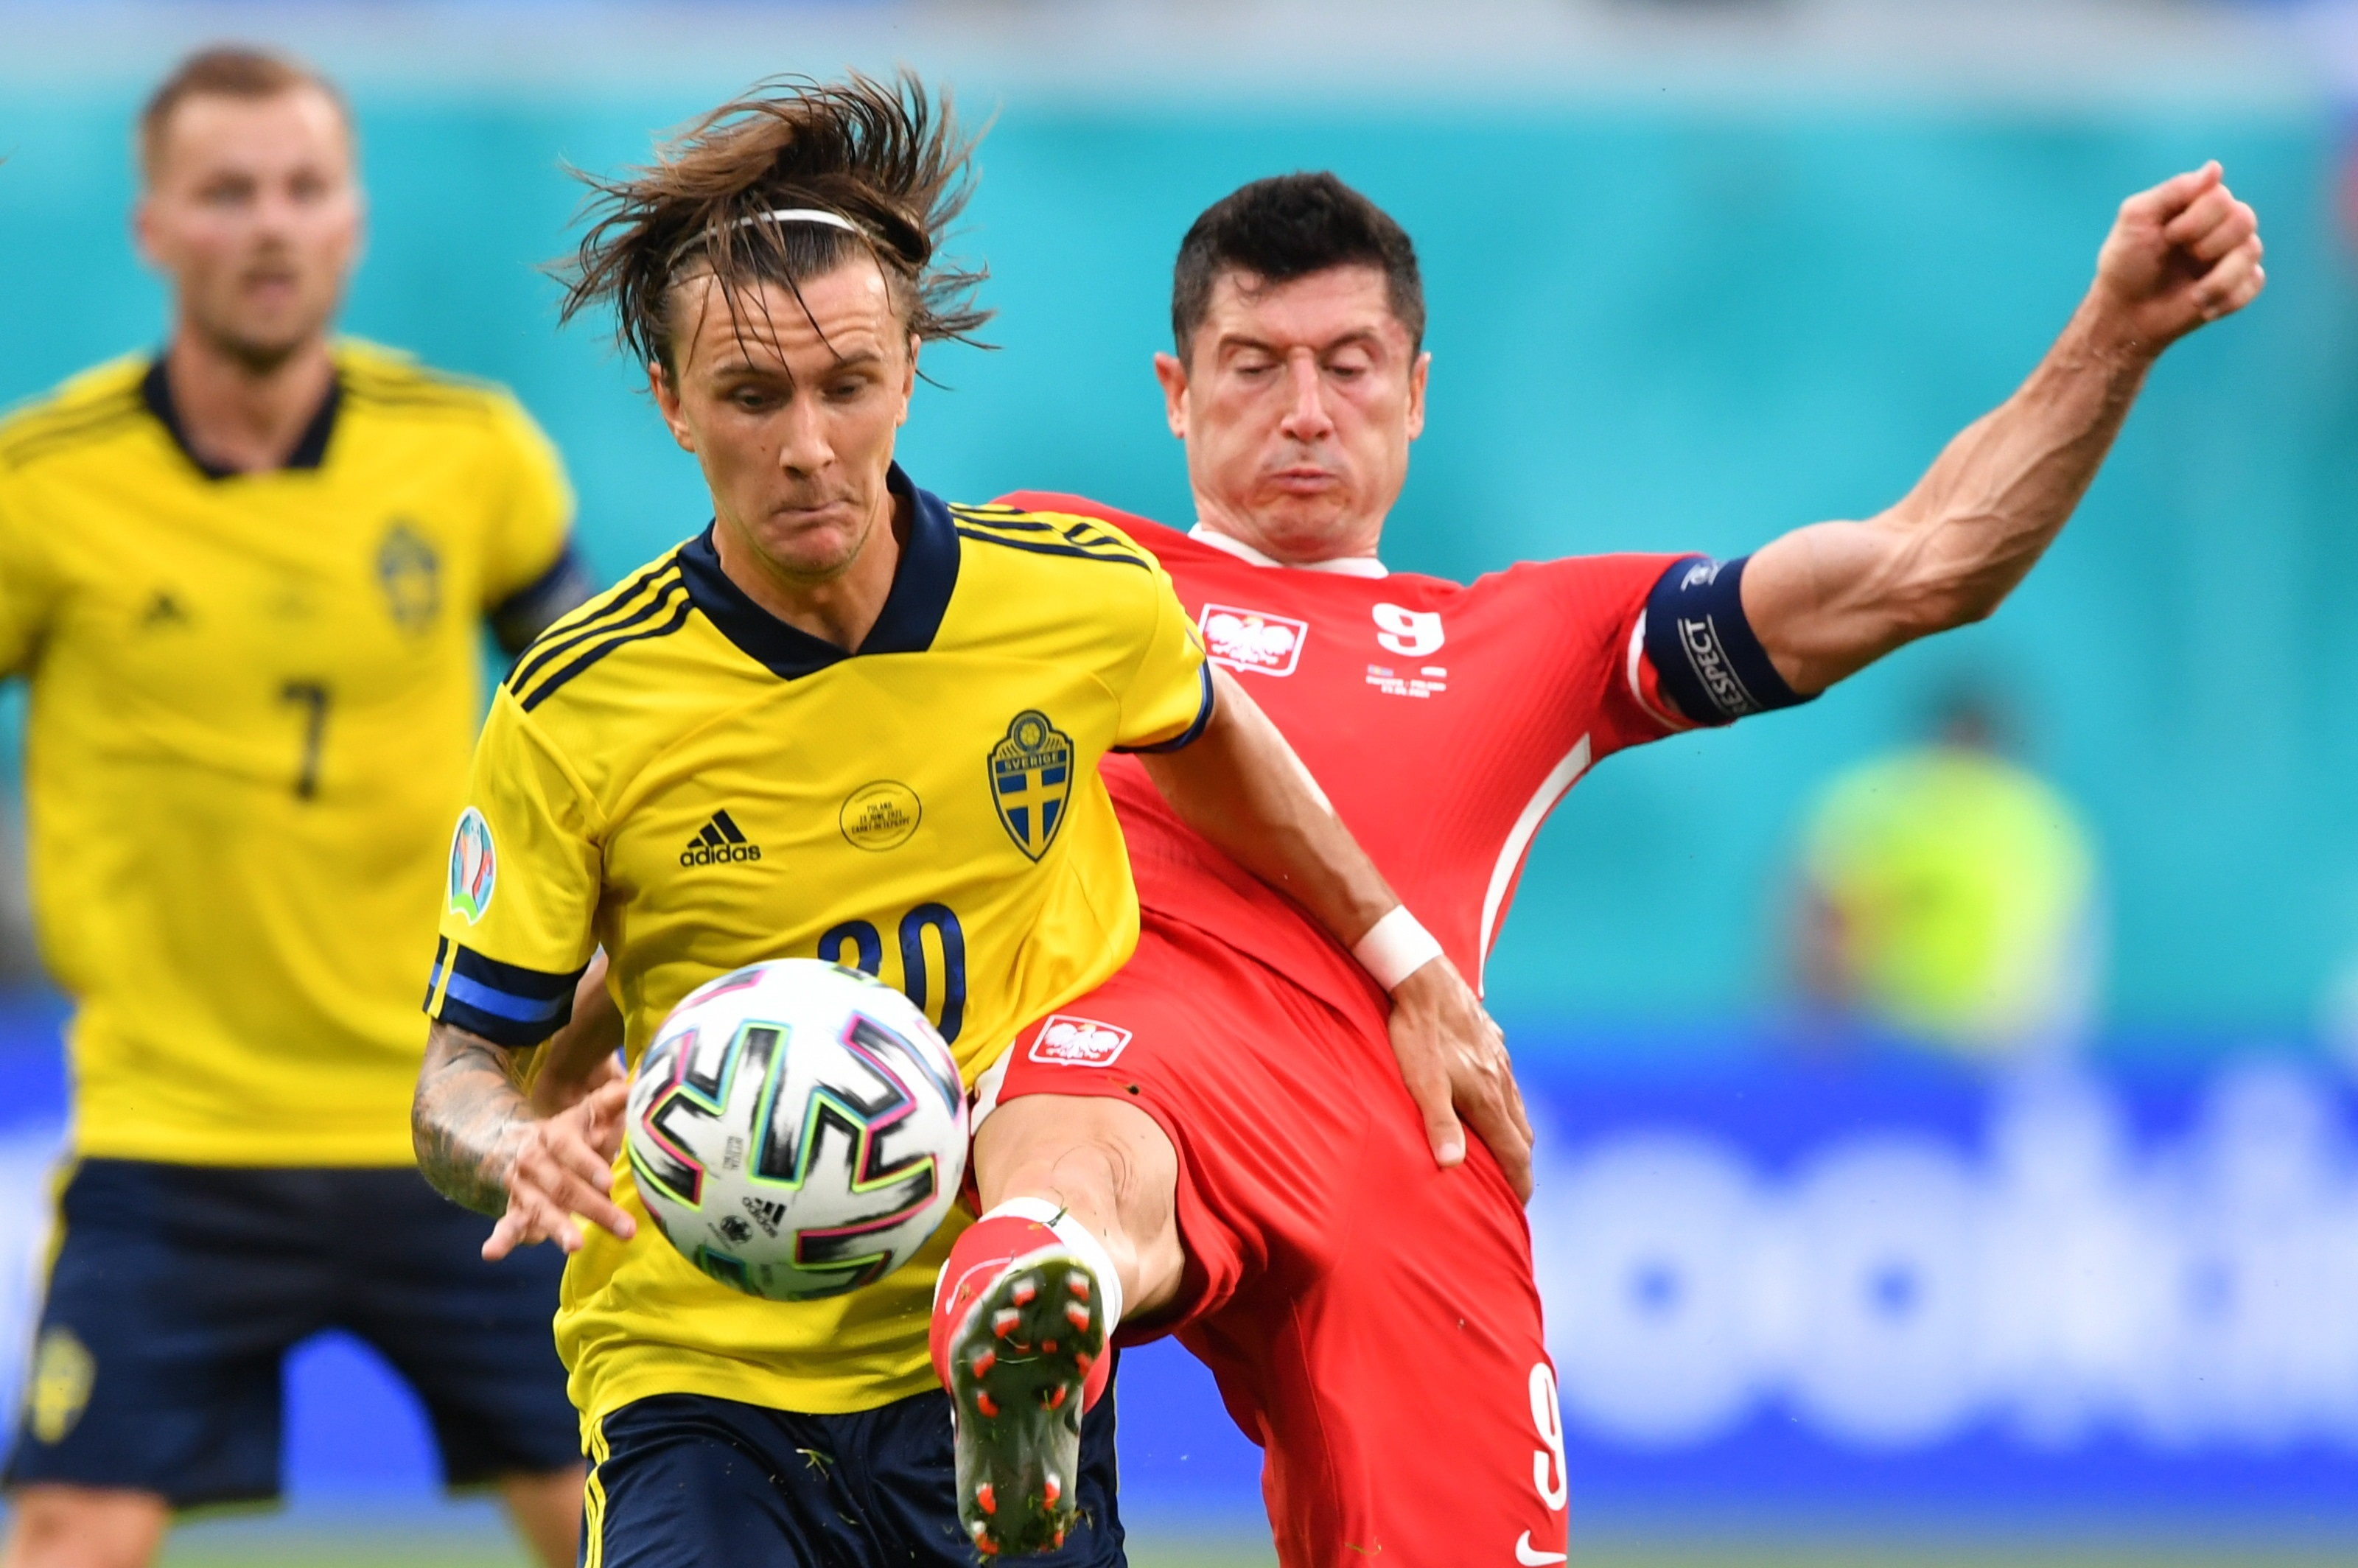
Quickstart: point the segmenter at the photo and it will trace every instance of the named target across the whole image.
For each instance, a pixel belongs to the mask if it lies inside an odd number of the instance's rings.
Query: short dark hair
[[[669,305],[675,284],[709,271],[732,306],[742,289],[767,281],[793,289],[867,251],[882,267],[903,320],[922,341],[970,337],[991,315],[971,300],[985,274],[942,264],[938,247],[970,194],[972,139],[962,135],[950,105],[905,70],[888,81],[855,74],[834,83],[799,77],[776,79],[710,113],[659,148],[656,162],[611,179],[582,176],[592,190],[590,222],[566,278],[563,319],[601,303],[614,309],[618,341],[640,362],[676,373]],[[768,221],[768,213],[810,208],[835,214],[851,227]]]
[[[188,56],[150,92],[138,119],[137,151],[142,178],[154,178],[173,114],[188,99],[207,96],[261,101],[300,90],[318,91],[332,103],[351,131],[350,109],[338,87],[313,68],[279,54],[244,46],[214,46]]]
[[[1280,175],[1248,183],[1203,211],[1182,241],[1174,269],[1171,319],[1178,353],[1184,360],[1206,314],[1217,279],[1228,271],[1246,274],[1264,284],[1280,284],[1340,265],[1370,265],[1384,274],[1390,309],[1420,348],[1426,319],[1421,276],[1412,242],[1396,220],[1329,171]]]

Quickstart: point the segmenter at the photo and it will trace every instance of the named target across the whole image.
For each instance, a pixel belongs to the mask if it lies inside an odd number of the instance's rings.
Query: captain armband
[[[552,564],[535,581],[520,589],[488,611],[494,636],[502,650],[512,657],[520,654],[546,627],[595,595],[596,584],[586,563],[568,540]]]
[[[1699,557],[1682,561],[1665,572],[1647,596],[1642,641],[1661,688],[1686,719],[1704,725],[1724,725],[1747,716],[1812,701],[1816,696],[1795,693],[1779,673],[1745,617],[1739,585],[1749,557],[1721,563]]]

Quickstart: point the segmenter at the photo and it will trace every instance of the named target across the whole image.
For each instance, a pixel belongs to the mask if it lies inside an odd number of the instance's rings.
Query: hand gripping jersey
[[[1509,907],[1530,845],[1551,809],[1589,767],[1611,752],[1686,728],[1663,696],[1639,629],[1649,592],[1680,556],[1628,554],[1520,565],[1466,584],[1385,570],[1373,560],[1291,570],[1076,497],[1024,493],[1009,502],[1101,518],[1130,534],[1165,566],[1214,662],[1231,669],[1286,736],[1360,844],[1465,975],[1476,980]],[[1181,825],[1135,763],[1109,766],[1109,779],[1132,852],[1141,903],[1257,957],[1314,991],[1354,1004],[1369,988],[1362,970],[1290,904]]]
[[[515,1048],[541,1042],[566,1019],[576,978],[602,942],[634,1061],[675,1004],[703,982],[755,960],[813,955],[876,972],[928,1011],[971,1077],[1029,1022],[1105,980],[1130,953],[1139,925],[1128,860],[1097,765],[1109,751],[1185,744],[1207,719],[1212,687],[1188,620],[1154,560],[1113,529],[1078,519],[946,506],[892,470],[914,521],[882,616],[855,655],[793,629],[754,605],[722,572],[708,531],[543,635],[493,702],[456,837],[428,1009],[438,1019]],[[651,1394],[699,1394],[818,1415],[866,1410],[936,1386],[925,1346],[931,1290],[956,1224],[888,1280],[840,1297],[791,1303],[756,1300],[715,1284],[657,1234],[619,1160],[614,1200],[641,1221],[628,1244],[596,1230],[569,1264],[557,1332],[578,1405],[590,1419]]]
[[[431,933],[450,817],[460,806],[478,715],[483,619],[572,570],[564,548],[572,503],[552,448],[505,393],[428,373],[390,351],[348,342],[335,349],[336,387],[284,470],[236,476],[208,472],[182,444],[160,367],[129,360],[89,373],[0,424],[0,669],[31,684],[26,782],[33,905],[46,960],[77,1006],[71,1031],[74,1149],[84,1155],[230,1165],[409,1165],[408,1108],[423,1043],[414,1012],[416,955]]]

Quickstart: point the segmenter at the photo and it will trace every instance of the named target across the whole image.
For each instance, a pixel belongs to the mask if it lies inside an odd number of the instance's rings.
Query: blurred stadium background
[[[914,63],[994,119],[967,247],[992,265],[998,352],[943,351],[903,455],[923,483],[960,499],[1051,486],[1182,521],[1187,494],[1147,368],[1166,336],[1169,257],[1195,211],[1249,177],[1330,166],[1394,211],[1419,240],[1432,297],[1433,417],[1386,553],[1393,565],[1465,578],[1521,557],[1620,548],[1741,551],[1791,524],[1886,505],[1957,428],[2010,390],[2070,310],[2120,197],[2211,156],[2264,214],[2273,287],[2256,310],[2171,357],[2064,541],[1996,622],[1890,660],[1823,706],[1618,759],[1578,789],[1541,839],[1487,979],[1546,1134],[1533,1224],[1563,1385],[1578,1563],[2327,1562],[2358,1552],[2358,292],[2344,149],[2358,87],[2358,5],[1898,0],[846,0],[832,4],[322,4],[0,5],[0,400],[159,339],[162,301],[125,244],[129,117],[148,83],[188,46],[234,38],[301,51],[346,82],[360,121],[373,231],[348,329],[513,385],[565,449],[590,556],[609,579],[702,523],[698,484],[594,329],[558,334],[542,263],[562,253],[578,193],[563,166],[604,169],[756,75]],[[2061,849],[2022,844],[1929,869],[1890,836],[1848,846],[1934,903],[1979,876],[1986,926],[2069,859],[2070,991],[2039,1030],[1958,1031],[1797,980],[1827,849],[1833,782],[1922,741],[1944,700],[1969,687],[2005,709],[2008,763],[2071,821]],[[361,1350],[328,1340],[294,1368],[287,1515],[198,1523],[177,1539],[172,1563],[506,1563],[488,1505],[438,1499],[416,1412]],[[1123,1367],[1125,1493],[1141,1565],[1261,1562],[1255,1460],[1191,1361],[1164,1346]],[[28,971],[18,937],[0,1043],[0,1345],[23,1342],[62,1094],[55,1001]],[[1972,916],[1933,914],[1891,939],[1938,951],[1899,991],[1970,979]]]

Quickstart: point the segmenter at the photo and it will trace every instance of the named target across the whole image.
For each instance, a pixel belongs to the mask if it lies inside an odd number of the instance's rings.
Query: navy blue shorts
[[[579,1461],[579,1428],[551,1336],[562,1254],[537,1247],[489,1265],[479,1255],[492,1222],[448,1203],[407,1168],[222,1168],[92,1158],[75,1166],[61,1195],[61,1241],[52,1266],[19,1428],[4,1485],[56,1483],[157,1493],[176,1507],[275,1498],[280,1488],[283,1359],[293,1346],[325,1328],[342,1328],[376,1348],[422,1397],[438,1443],[445,1481],[458,1487],[567,1468]]]
[[[585,1568],[974,1568],[980,1560],[958,1523],[948,1396],[935,1390],[868,1411],[841,1415],[797,1414],[698,1395],[663,1395],[630,1403],[592,1425],[582,1560]],[[1061,1550],[1022,1560],[1043,1568],[1120,1568],[1125,1563],[1118,1512],[1114,1403],[1110,1389],[1084,1419],[1076,1524]]]

